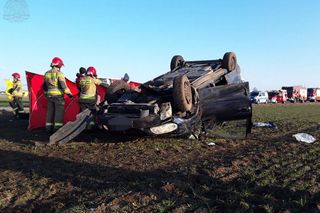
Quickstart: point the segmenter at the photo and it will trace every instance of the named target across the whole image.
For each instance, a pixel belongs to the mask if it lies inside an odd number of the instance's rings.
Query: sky
[[[279,89],[283,86],[300,85],[307,87],[320,87],[320,0],[226,0],[222,1],[210,0],[60,0],[53,1],[35,0],[0,0],[0,90],[5,90],[4,79],[11,79],[11,73],[18,72],[22,74],[22,79],[25,84],[25,70],[40,74],[44,74],[48,70],[52,58],[57,56],[63,59],[65,65],[61,70],[70,80],[74,80],[77,72],[81,66],[87,67],[94,66],[97,70],[99,77],[120,77],[127,73],[133,81],[144,82],[168,71],[170,62],[173,55],[181,55],[187,60],[221,59],[225,52],[231,51],[236,53],[242,76],[245,80],[250,82],[250,89],[266,90]],[[20,10],[29,11],[29,19],[16,23],[10,22],[3,18],[8,11],[8,1],[25,2],[25,7]]]

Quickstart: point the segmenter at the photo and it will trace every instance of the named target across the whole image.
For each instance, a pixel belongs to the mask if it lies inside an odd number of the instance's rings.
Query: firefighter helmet
[[[55,67],[62,68],[60,67],[64,66],[64,64],[62,60],[62,59],[59,58],[59,57],[55,57],[52,59],[51,66],[51,67]]]
[[[16,72],[12,74],[13,78],[18,79],[20,79],[20,74]]]
[[[92,66],[91,66],[87,68],[87,75],[90,75],[97,76],[97,74],[96,69]]]

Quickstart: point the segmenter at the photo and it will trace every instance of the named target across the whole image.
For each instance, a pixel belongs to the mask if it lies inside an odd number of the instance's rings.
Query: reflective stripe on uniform
[[[94,96],[83,94],[81,92],[80,97],[80,101],[81,99],[86,100],[95,100],[96,97]]]
[[[51,88],[53,89],[48,89],[47,94],[52,95],[63,95],[63,92],[60,90],[56,88]]]
[[[65,88],[64,91],[65,94],[71,94],[71,90],[70,92],[69,88]]]
[[[59,127],[63,126],[63,123],[56,123],[54,124],[57,128],[58,125]]]
[[[86,76],[82,78],[79,83],[80,93],[80,100],[95,100],[96,98],[96,85],[102,84],[101,83],[101,81],[97,79],[90,76]]]
[[[46,126],[50,127],[48,126],[53,126],[53,123],[48,123],[48,122],[44,125]]]
[[[69,89],[66,84],[64,75],[60,70],[56,68],[52,68],[52,70],[47,71],[44,76],[45,80],[45,91],[47,95],[54,95],[52,96],[67,94],[71,94],[70,90]]]

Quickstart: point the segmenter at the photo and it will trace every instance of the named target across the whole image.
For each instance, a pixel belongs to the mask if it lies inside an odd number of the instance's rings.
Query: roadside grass
[[[0,209],[4,212],[30,211],[81,212],[241,212],[320,212],[320,104],[311,104],[273,105],[253,105],[254,122],[274,122],[279,129],[263,128],[254,128],[248,139],[234,139],[210,137],[201,142],[180,139],[147,137],[127,139],[105,134],[83,142],[79,137],[72,143],[58,147],[35,147],[31,142],[17,143],[6,134],[6,138],[0,135]],[[298,142],[291,136],[299,132],[308,133],[316,137],[317,141],[312,144]],[[12,138],[17,134],[23,134],[25,130],[15,129],[12,125]],[[214,142],[216,146],[208,146],[208,142]],[[87,137],[95,135],[86,132]]]

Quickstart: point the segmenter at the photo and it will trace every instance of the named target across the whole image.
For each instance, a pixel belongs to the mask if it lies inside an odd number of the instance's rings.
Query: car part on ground
[[[58,144],[61,145],[68,142],[74,138],[78,135],[84,130],[85,130],[89,123],[95,119],[95,112],[88,109],[86,109],[77,115],[77,117],[75,121],[71,121],[66,124],[53,134],[50,136],[48,145],[54,145]]]

